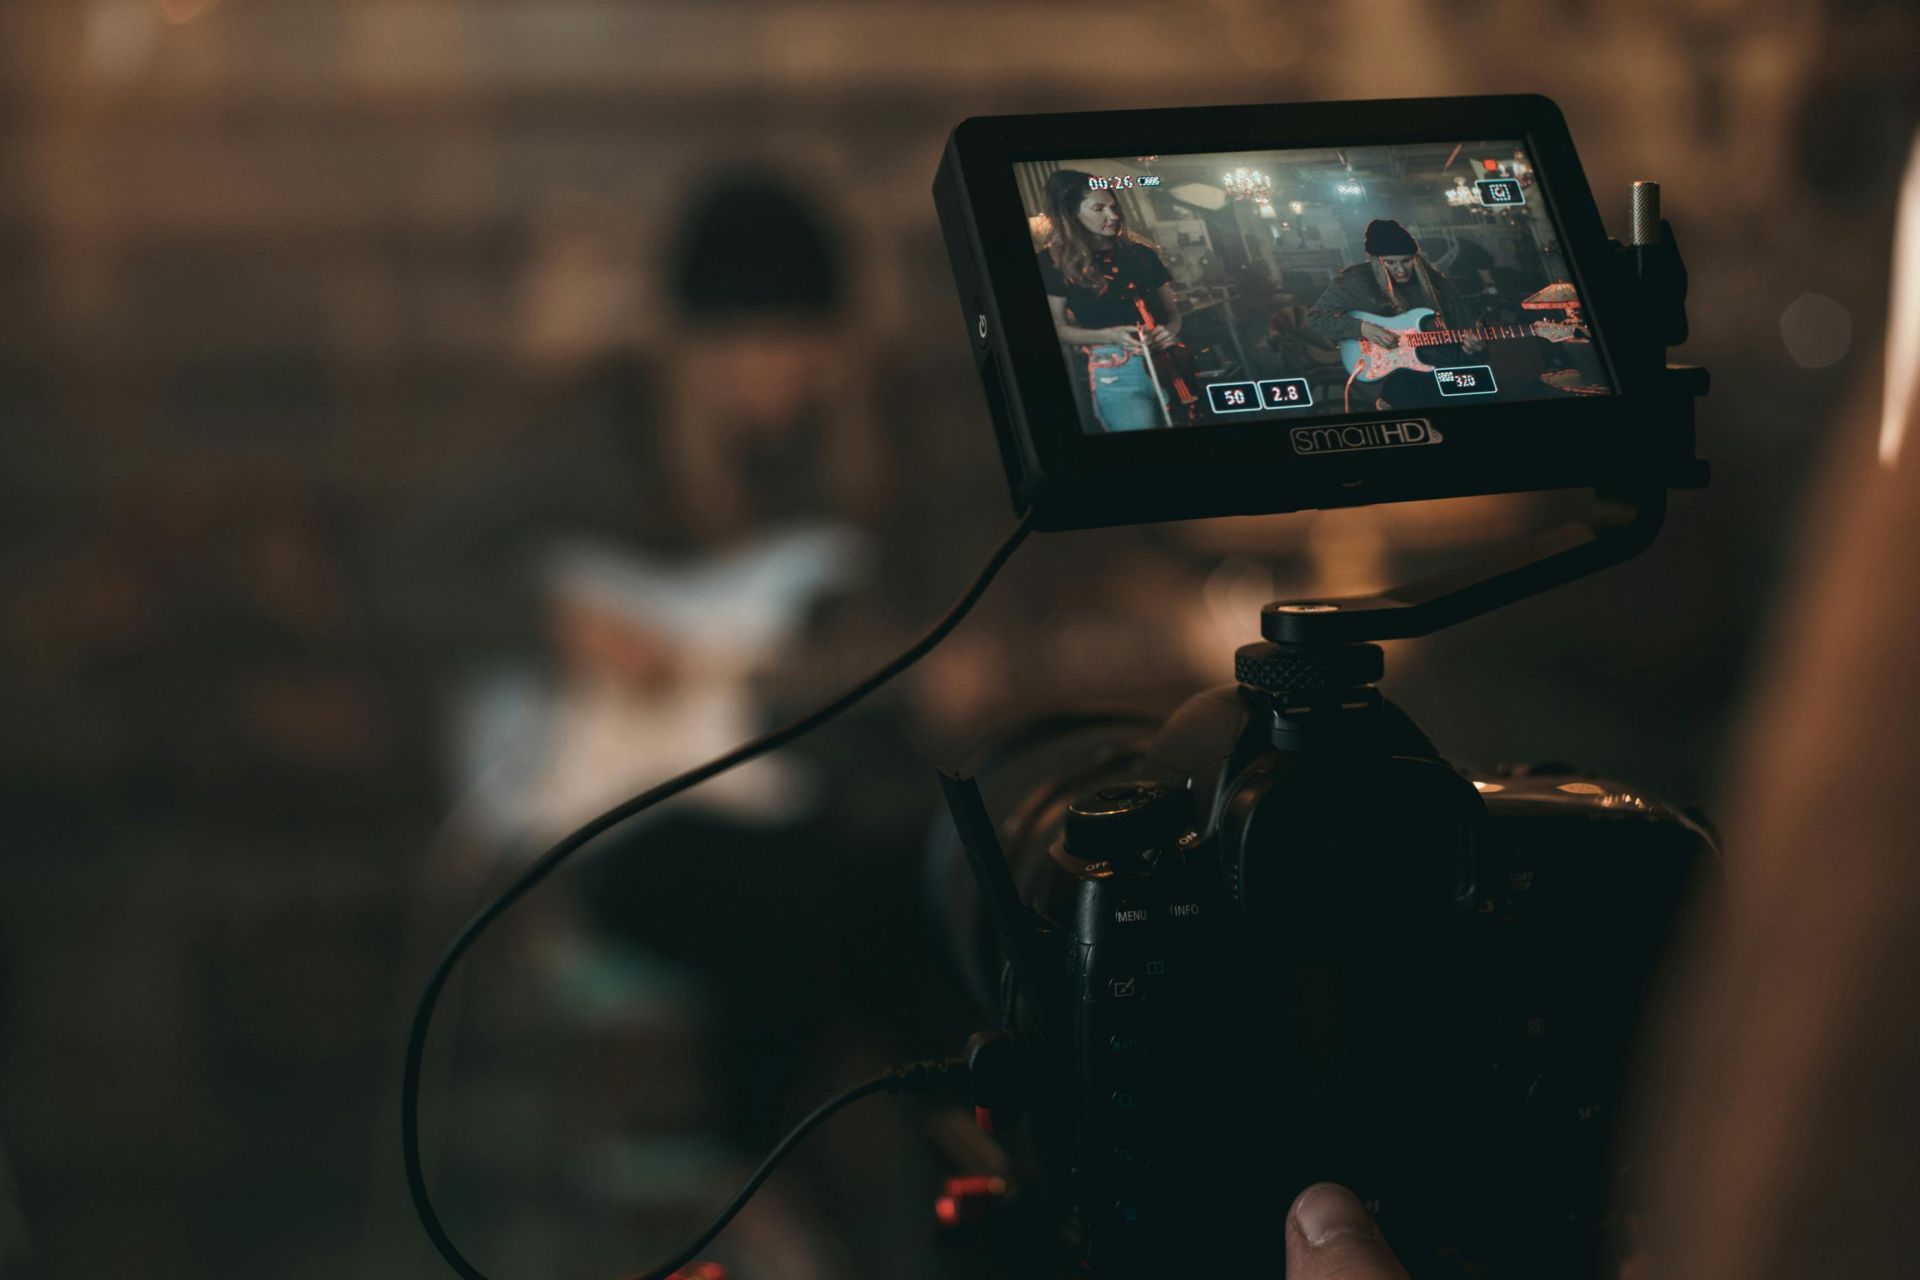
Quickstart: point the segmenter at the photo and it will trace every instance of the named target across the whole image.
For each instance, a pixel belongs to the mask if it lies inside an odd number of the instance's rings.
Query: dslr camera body
[[[1046,735],[989,771],[985,792],[1006,821],[1007,880],[970,889],[950,848],[948,895],[972,985],[1018,1045],[1020,1081],[1007,1085],[1012,1136],[1063,1239],[1094,1276],[1150,1275],[1198,1262],[1270,1270],[1284,1253],[1281,1226],[1291,1198],[1314,1180],[1340,1180],[1366,1198],[1414,1276],[1610,1276],[1629,1243],[1619,1211],[1625,1158],[1615,1144],[1628,1060],[1684,899],[1717,854],[1703,824],[1631,788],[1550,765],[1463,776],[1409,719],[1369,685],[1325,686],[1322,698],[1263,686],[1265,652],[1242,656],[1243,681],[1195,696],[1154,732],[1123,724],[1082,725]],[[1018,931],[998,929],[988,896],[998,893]]]
[[[953,134],[934,191],[1016,507],[1043,529],[1576,486],[1594,489],[1589,516],[1462,570],[1373,596],[1270,603],[1229,684],[1194,696],[1160,726],[1088,717],[1038,727],[971,776],[942,773],[954,828],[936,836],[935,867],[965,970],[998,1028],[976,1068],[981,1118],[1026,1176],[1005,1265],[1018,1274],[1135,1277],[1189,1267],[1277,1269],[1289,1202],[1312,1181],[1339,1180],[1365,1197],[1414,1277],[1609,1277],[1631,1246],[1629,1156],[1620,1143],[1628,1064],[1688,896],[1718,870],[1710,829],[1638,788],[1548,764],[1463,774],[1380,689],[1383,640],[1425,634],[1634,556],[1658,533],[1668,489],[1704,485],[1692,428],[1703,372],[1666,365],[1665,347],[1685,339],[1685,275],[1652,184],[1636,184],[1631,244],[1607,241],[1559,112],[1542,98],[1478,98],[967,120]],[[1347,365],[1337,401],[1325,377],[1247,351],[1232,305],[1198,274],[1202,254],[1168,251],[1166,229],[1194,226],[1221,257],[1235,252],[1318,294],[1306,313]],[[1462,238],[1506,238],[1486,289],[1472,296],[1434,267],[1424,247],[1450,208]],[[1351,265],[1329,275],[1298,269],[1341,244]]]

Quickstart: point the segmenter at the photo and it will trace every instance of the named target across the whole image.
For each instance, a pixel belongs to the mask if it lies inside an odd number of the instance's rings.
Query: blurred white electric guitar
[[[635,793],[755,738],[769,727],[764,675],[797,666],[809,613],[821,599],[865,580],[872,556],[863,536],[835,525],[784,529],[714,554],[669,558],[597,543],[563,545],[546,558],[546,589],[569,613],[590,615],[599,629],[670,657],[666,678],[636,681],[617,668],[574,667],[557,680],[537,669],[497,671],[467,692],[457,733],[476,817],[499,835],[551,839]],[[673,803],[749,822],[787,820],[805,808],[814,780],[792,752],[757,759],[715,778]],[[847,683],[899,651],[901,640],[858,670]]]

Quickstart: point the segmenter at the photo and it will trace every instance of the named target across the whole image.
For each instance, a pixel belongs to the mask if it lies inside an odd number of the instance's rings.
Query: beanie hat
[[[1365,230],[1364,249],[1369,256],[1387,256],[1410,255],[1418,253],[1418,244],[1409,232],[1395,220],[1377,219],[1370,222]]]
[[[725,322],[755,315],[797,317],[834,312],[845,299],[836,232],[798,190],[776,178],[757,173],[735,171],[711,176],[689,203],[672,238],[665,263],[668,295],[690,319]]]

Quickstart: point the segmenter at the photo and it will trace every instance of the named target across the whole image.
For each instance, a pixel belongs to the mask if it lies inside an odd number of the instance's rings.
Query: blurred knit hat
[[[690,319],[722,321],[760,314],[801,316],[825,314],[839,309],[844,297],[837,238],[819,211],[793,186],[760,170],[715,174],[702,184],[687,205],[669,245],[665,268],[668,295]]]

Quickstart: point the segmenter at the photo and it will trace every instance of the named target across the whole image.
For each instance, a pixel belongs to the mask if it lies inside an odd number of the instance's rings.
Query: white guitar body
[[[1403,339],[1397,347],[1386,347],[1362,337],[1338,341],[1338,349],[1343,364],[1354,379],[1363,382],[1375,382],[1402,368],[1424,373],[1434,368],[1419,359],[1419,345]],[[1387,316],[1357,311],[1348,313],[1354,320],[1370,323],[1397,333],[1415,333],[1421,330],[1422,321],[1436,313],[1430,308],[1414,308],[1398,315]]]

